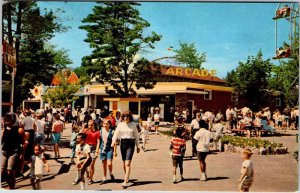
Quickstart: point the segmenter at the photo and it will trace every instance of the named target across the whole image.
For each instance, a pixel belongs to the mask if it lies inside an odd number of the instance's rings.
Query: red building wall
[[[231,92],[217,91],[212,91],[212,99],[210,100],[204,100],[204,95],[194,94],[187,94],[187,97],[188,100],[193,100],[194,102],[194,106],[195,106],[199,109],[203,109],[203,111],[210,110],[214,110],[216,114],[220,109],[223,112],[221,113],[225,113],[226,110],[228,105],[229,105],[233,106],[233,102],[231,99]],[[181,98],[186,96],[186,95],[182,94],[176,94],[176,101],[180,100]]]

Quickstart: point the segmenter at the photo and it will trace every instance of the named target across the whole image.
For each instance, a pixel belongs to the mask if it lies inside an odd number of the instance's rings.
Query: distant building
[[[147,116],[153,109],[158,107],[161,115],[161,118],[166,121],[172,121],[174,112],[177,107],[187,111],[187,118],[191,119],[195,110],[203,109],[204,110],[213,110],[217,113],[218,110],[226,111],[227,105],[233,105],[232,96],[233,88],[225,86],[225,81],[215,76],[216,70],[194,69],[171,66],[162,66],[161,75],[157,75],[155,78],[157,82],[153,89],[136,89],[137,97],[140,98],[145,98],[145,100],[137,101],[129,101],[128,109],[145,120]],[[110,85],[106,85],[97,83],[93,83],[93,84],[85,86],[83,93],[84,97],[84,108],[90,107],[103,109],[104,106],[109,106],[110,110],[117,111],[118,108],[113,101],[117,102],[117,99],[109,99],[109,98],[105,91],[105,87]]]

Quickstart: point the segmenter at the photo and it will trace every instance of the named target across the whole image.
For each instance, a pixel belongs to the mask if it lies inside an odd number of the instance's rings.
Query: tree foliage
[[[19,1],[5,4],[3,7],[3,18],[2,22],[3,28],[2,33],[4,38],[6,38],[9,44],[15,47],[16,51],[17,69],[15,77],[15,92],[19,94],[14,99],[15,106],[20,105],[24,99],[32,97],[30,90],[38,83],[49,84],[54,75],[58,70],[66,67],[69,62],[57,64],[55,63],[61,56],[59,55],[61,51],[57,52],[53,50],[45,48],[45,43],[53,37],[55,32],[63,32],[68,29],[58,22],[58,18],[53,10],[47,11],[46,9],[44,14],[34,1]],[[4,70],[9,67],[5,66]]]
[[[145,58],[135,60],[139,53],[147,48],[154,49],[154,43],[162,38],[154,32],[150,34],[145,34],[143,30],[151,25],[147,21],[140,17],[140,12],[135,8],[141,4],[134,2],[98,2],[98,5],[94,7],[93,12],[86,17],[82,22],[85,24],[79,27],[89,32],[85,41],[88,42],[93,50],[92,54],[83,58],[83,66],[88,74],[93,78],[95,77],[100,83],[109,83],[114,89],[106,89],[107,93],[112,96],[122,96],[126,97],[135,92],[133,84],[135,81],[137,89],[141,87],[148,88],[153,88],[155,82],[152,75],[160,72],[158,65],[148,62]]]
[[[271,59],[263,60],[263,55],[261,49],[254,58],[254,56],[249,56],[246,62],[239,62],[239,66],[234,70],[228,73],[225,79],[228,85],[233,87],[235,92],[238,94],[239,98],[241,97],[245,99],[245,104],[239,104],[241,105],[245,105],[250,107],[255,110],[257,110],[265,105],[263,102],[267,100],[268,92],[268,82],[271,76],[271,72],[273,64],[269,62]]]
[[[194,43],[190,44],[186,43],[181,43],[180,41],[180,49],[178,50],[174,50],[175,54],[176,53],[175,57],[177,61],[184,64],[189,68],[194,68],[201,69],[202,63],[206,62],[206,54],[204,53],[198,53]]]
[[[70,70],[62,70],[56,74],[56,76],[60,81],[60,85],[53,88],[49,88],[46,92],[43,98],[44,101],[50,103],[51,106],[55,108],[60,108],[72,103],[74,101],[78,99],[79,97],[74,94],[79,90],[80,86],[79,84],[70,84],[67,82],[67,78],[68,78],[70,74]]]
[[[288,105],[293,106],[297,105],[299,97],[299,67],[299,61],[295,59],[291,59],[287,61],[282,61],[279,66],[274,66],[272,72],[273,70],[273,75],[269,82],[270,88],[270,90],[278,90],[283,92],[284,94],[285,103]]]

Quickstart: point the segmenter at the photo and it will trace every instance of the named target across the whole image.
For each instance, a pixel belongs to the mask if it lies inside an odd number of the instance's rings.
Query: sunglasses
[[[90,126],[94,126],[94,124],[89,124],[91,125],[87,125]]]
[[[126,117],[130,117],[130,115],[128,114],[126,114],[122,116]]]

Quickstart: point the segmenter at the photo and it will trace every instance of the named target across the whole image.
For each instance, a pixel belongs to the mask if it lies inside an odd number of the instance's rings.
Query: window
[[[238,97],[237,93],[231,93],[231,101],[236,102],[238,101]]]
[[[207,93],[205,94],[204,95],[204,100],[212,100],[212,91],[210,90],[205,90],[203,91]]]
[[[281,98],[276,98],[276,106],[281,106]]]

